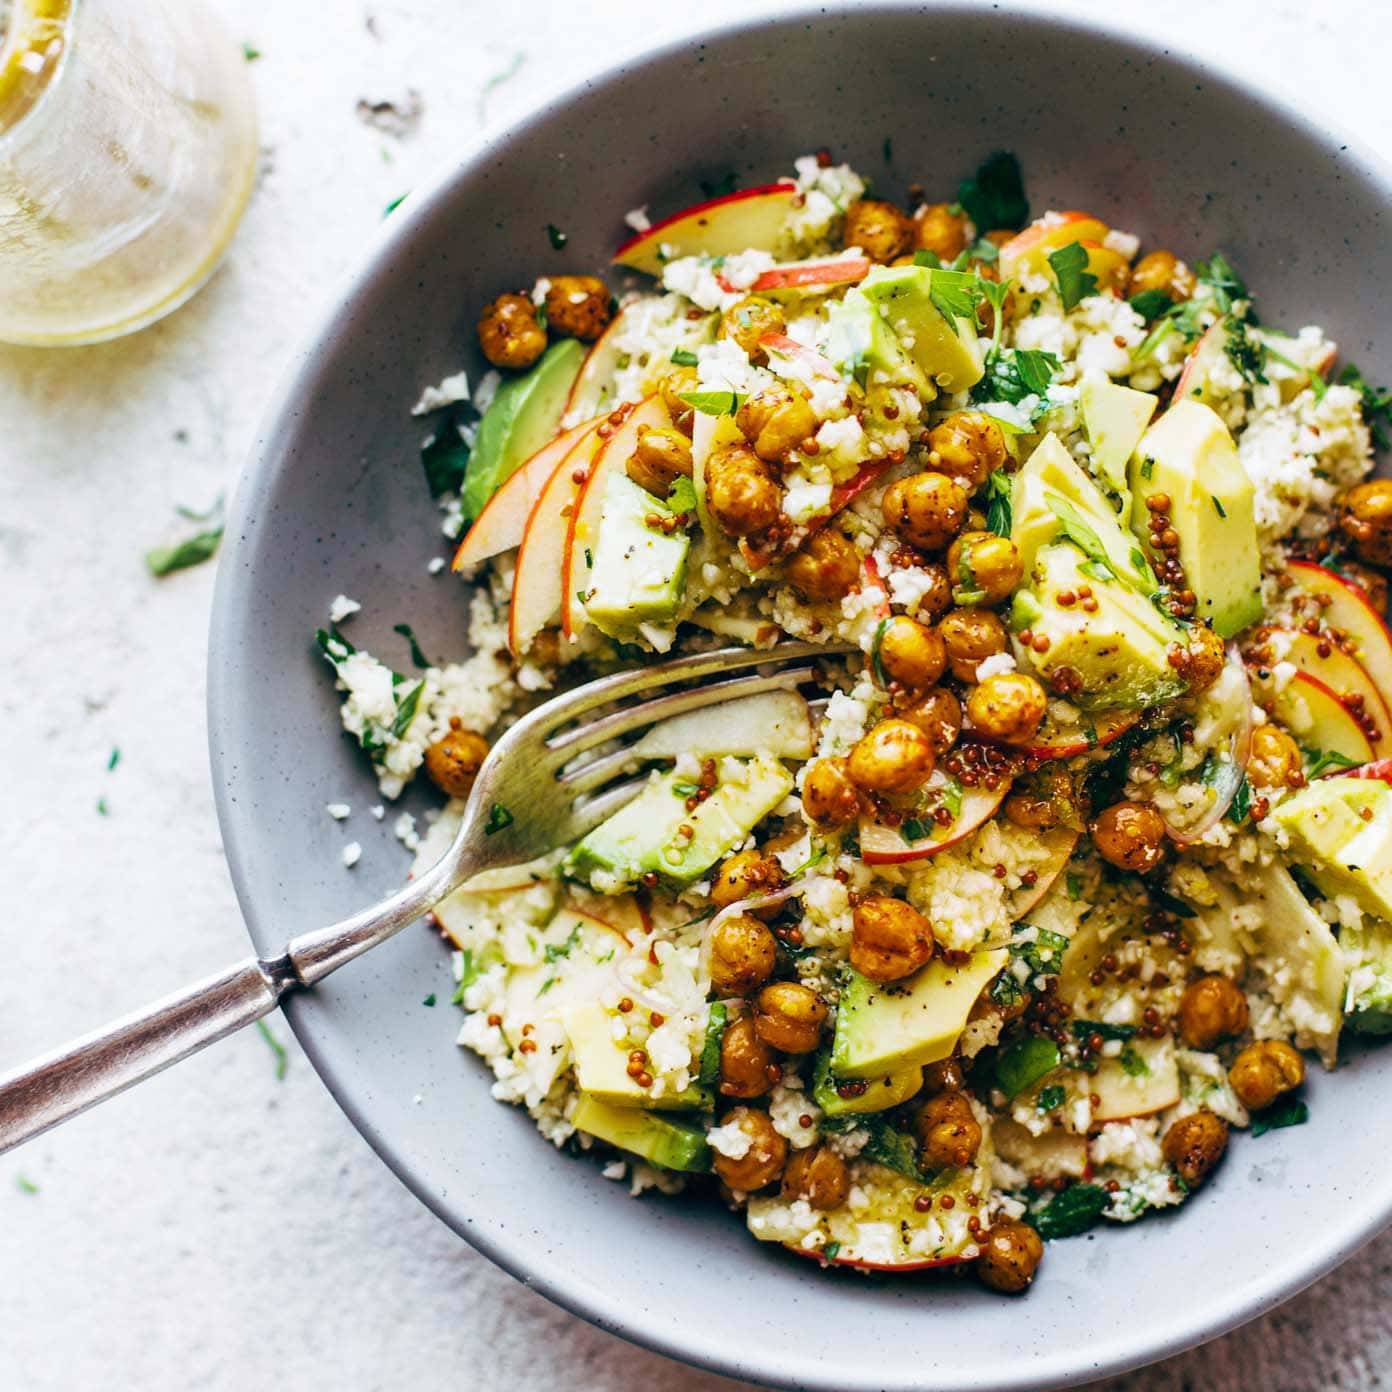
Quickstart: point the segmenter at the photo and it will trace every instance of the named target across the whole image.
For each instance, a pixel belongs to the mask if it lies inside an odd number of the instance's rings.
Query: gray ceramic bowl
[[[354,816],[367,852],[353,875],[338,864],[343,832],[322,814],[326,801],[376,802],[368,771],[338,730],[330,677],[308,641],[339,590],[367,602],[352,636],[390,650],[392,623],[411,620],[431,654],[457,651],[466,605],[459,585],[425,572],[442,539],[416,463],[420,426],[406,415],[420,385],[477,360],[470,328],[483,301],[546,270],[602,268],[623,233],[622,211],[645,202],[662,213],[694,200],[698,182],[735,169],[744,183],[786,172],[793,156],[827,144],[898,199],[913,179],[944,195],[992,148],[1019,152],[1035,209],[1086,207],[1192,259],[1221,245],[1259,291],[1263,316],[1287,327],[1318,321],[1379,381],[1392,378],[1387,342],[1376,345],[1378,289],[1392,273],[1388,176],[1317,125],[1224,77],[1116,35],[985,5],[817,11],[739,25],[655,54],[586,84],[445,174],[393,218],[298,366],[267,426],[241,491],[219,580],[210,663],[211,746],[222,823],[236,888],[257,948],[272,952],[288,933],[342,915],[392,886],[403,865],[388,828]],[[1238,1142],[1218,1178],[1178,1215],[1051,1246],[1036,1289],[1012,1304],[963,1281],[831,1273],[748,1240],[739,1221],[713,1206],[639,1200],[543,1143],[523,1114],[491,1102],[484,1067],[454,1047],[455,1011],[420,1007],[429,991],[448,1000],[448,968],[438,940],[421,927],[289,1004],[293,1028],[341,1105],[400,1178],[463,1237],[526,1282],[601,1326],[675,1356],[758,1381],[821,1388],[1041,1389],[1122,1369],[1181,1350],[1254,1316],[1328,1270],[1392,1218],[1392,1172],[1386,1164],[1392,1051],[1359,1057],[1312,1081],[1309,1125]],[[549,248],[546,223],[562,223],[571,237],[563,254]]]

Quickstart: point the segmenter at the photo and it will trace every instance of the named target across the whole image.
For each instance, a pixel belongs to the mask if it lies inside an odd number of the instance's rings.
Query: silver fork
[[[785,643],[771,650],[725,649],[597,679],[551,699],[515,723],[499,740],[482,765],[450,847],[436,864],[393,896],[344,920],[293,938],[276,957],[247,959],[0,1077],[0,1154],[269,1014],[287,993],[310,987],[341,966],[395,935],[476,874],[490,868],[518,864],[575,841],[634,796],[646,778],[624,778],[634,761],[621,747],[584,762],[579,757],[670,716],[767,690],[793,687],[815,679],[814,660],[850,653],[848,647]],[[677,690],[625,705],[666,686]]]

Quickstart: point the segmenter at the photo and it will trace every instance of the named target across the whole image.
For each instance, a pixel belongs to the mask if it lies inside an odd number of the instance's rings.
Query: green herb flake
[[[15,1179],[16,1187],[20,1192],[30,1196],[37,1196],[40,1192],[39,1186],[23,1174],[18,1174]]]
[[[1248,299],[1248,289],[1221,251],[1217,251],[1211,258],[1197,262],[1196,275],[1198,280],[1212,289],[1219,310],[1224,314],[1231,314],[1235,301]]]
[[[1054,1084],[1040,1090],[1036,1103],[1037,1111],[1041,1113],[1049,1113],[1057,1110],[1066,1102],[1067,1092],[1065,1086]]]
[[[384,219],[396,210],[404,201],[407,196],[406,194],[402,194],[393,199],[384,207],[382,215]]]
[[[1010,1099],[1033,1085],[1054,1069],[1060,1066],[1061,1056],[1057,1043],[1044,1036],[1029,1036],[1000,1051],[995,1064],[995,1085]]]
[[[1047,259],[1054,271],[1064,311],[1069,312],[1083,299],[1093,295],[1097,289],[1097,277],[1087,271],[1088,253],[1081,243],[1073,242],[1048,255]]]
[[[566,246],[569,239],[567,233],[553,223],[546,223],[546,232],[552,249],[561,250]]]
[[[884,634],[891,620],[885,617],[879,621],[874,634],[870,651],[871,665],[873,674],[878,685],[887,689],[890,684],[882,662],[882,643]]]
[[[713,1087],[719,1080],[721,1047],[729,1010],[725,1004],[717,1002],[709,1006],[705,1032],[700,1058],[698,1080],[703,1086]]]
[[[406,733],[417,713],[425,684],[423,680],[414,686],[404,699],[398,703],[396,715],[391,728],[391,734],[393,738],[399,739]]]
[[[423,1006],[432,1008],[436,1006],[437,1002],[437,997],[435,993],[432,993],[423,999],[422,1004]]]
[[[974,175],[961,181],[958,192],[958,202],[980,232],[1001,229],[1019,230],[1029,219],[1029,205],[1025,195],[1019,162],[1014,154],[1006,151],[998,151],[991,154],[976,171]]]
[[[104,817],[109,816],[110,812],[108,802],[105,796],[98,798],[96,805],[96,810],[99,815]]]
[[[1389,449],[1388,427],[1392,427],[1392,393],[1386,389],[1376,389],[1369,384],[1356,365],[1349,363],[1344,366],[1337,379],[1339,384],[1351,387],[1360,394],[1362,413],[1368,425],[1376,447],[1381,450]]]
[[[224,528],[220,524],[171,545],[149,549],[145,555],[146,564],[153,577],[162,578],[176,571],[202,564],[212,558],[216,554],[224,533]]]
[[[1013,523],[1011,482],[1009,476],[999,469],[987,476],[987,529],[999,536],[1009,538]]]
[[[945,269],[938,269],[930,279],[930,300],[945,318],[952,319],[959,318],[974,323],[977,306],[984,297],[983,282],[976,275],[961,271]]]
[[[1033,1225],[1041,1238],[1047,1241],[1079,1236],[1098,1224],[1112,1197],[1102,1185],[1080,1183],[1072,1185],[1056,1195],[1040,1210],[1027,1216],[1027,1220]]]
[[[459,492],[464,480],[471,451],[454,426],[447,424],[421,447],[421,460],[429,491],[432,497]]]
[[[262,51],[249,41],[244,41],[241,45],[242,56],[247,63],[255,62],[262,57]]]
[[[911,817],[905,819],[901,826],[901,834],[906,841],[913,843],[930,838],[933,834],[935,828],[933,823],[919,818]]]
[[[1127,1076],[1134,1077],[1142,1077],[1149,1076],[1151,1070],[1145,1060],[1132,1044],[1128,1043],[1123,1049],[1119,1057],[1120,1064]]]
[[[700,180],[698,183],[706,199],[715,199],[729,196],[737,190],[737,172],[730,170],[715,180]]]
[[[1272,1130],[1281,1129],[1306,1123],[1309,1118],[1309,1108],[1303,1100],[1289,1097],[1253,1119],[1250,1133],[1254,1137],[1258,1137]]]
[[[255,1023],[258,1032],[274,1056],[274,1072],[277,1081],[281,1081],[285,1078],[288,1066],[288,1052],[283,1044],[278,1040],[263,1018]]]
[[[680,394],[681,400],[703,414],[714,416],[734,415],[747,398],[746,394],[738,393],[732,390],[725,391],[698,391]]]
[[[1173,302],[1167,291],[1160,289],[1149,289],[1131,297],[1129,301],[1130,306],[1148,325],[1172,308]]]
[[[835,1260],[841,1249],[842,1244],[838,1241],[833,1241],[826,1243],[822,1250],[824,1260],[830,1262]]]
[[[1140,469],[1140,476],[1147,481],[1151,479],[1153,475],[1155,464],[1155,460],[1151,457],[1147,456],[1142,462]]]
[[[697,353],[689,349],[680,347],[673,350],[670,360],[673,364],[692,367],[697,366],[699,361]]]
[[[1106,1022],[1075,1019],[1071,1023],[1071,1030],[1075,1038],[1085,1041],[1095,1036],[1100,1037],[1104,1042],[1129,1040],[1136,1034],[1136,1025],[1112,1024]]]
[[[572,928],[571,932],[563,942],[547,944],[544,949],[543,954],[544,961],[549,964],[569,957],[571,953],[580,941],[581,924],[577,922]]]
[[[495,802],[490,808],[485,824],[484,829],[486,835],[493,835],[511,825],[516,820],[508,808]]]
[[[1068,899],[1075,902],[1080,899],[1083,886],[1082,876],[1076,872],[1068,871],[1065,876],[1065,886]]]
[[[121,752],[119,747],[113,747],[109,755],[106,766],[109,771],[115,770],[119,763],[121,758]]]
[[[1235,825],[1240,825],[1247,820],[1250,814],[1252,798],[1250,784],[1245,772],[1239,783],[1231,804],[1225,813],[1226,819]]]
[[[1301,748],[1305,766],[1304,770],[1307,780],[1316,778],[1332,769],[1344,769],[1356,766],[1357,761],[1346,756],[1338,751],[1309,748]]]
[[[405,638],[409,645],[412,661],[417,668],[423,670],[429,669],[433,665],[428,657],[424,654],[410,625],[403,623],[399,623],[393,626],[393,631]]]
[[[1252,384],[1266,384],[1268,380],[1265,371],[1266,349],[1261,342],[1251,337],[1243,320],[1230,315],[1224,321],[1224,332],[1223,343],[1225,355],[1246,381]]]

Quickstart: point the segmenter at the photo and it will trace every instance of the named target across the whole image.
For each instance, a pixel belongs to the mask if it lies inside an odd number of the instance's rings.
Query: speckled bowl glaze
[[[643,203],[660,215],[699,198],[698,183],[735,169],[743,183],[786,173],[794,156],[827,145],[900,201],[912,180],[945,194],[993,148],[1019,152],[1034,209],[1085,207],[1191,259],[1222,246],[1258,291],[1264,318],[1289,327],[1319,321],[1377,381],[1392,378],[1389,340],[1375,341],[1380,288],[1392,274],[1389,175],[1316,123],[1219,74],[1119,35],[992,6],[864,6],[749,21],[660,51],[589,82],[445,172],[395,214],[299,362],[265,428],[241,489],[219,575],[210,660],[211,751],[222,825],[236,888],[257,949],[272,953],[287,935],[358,908],[395,885],[405,866],[389,827],[365,816],[377,796],[366,765],[338,731],[331,680],[309,637],[340,590],[366,602],[352,637],[392,652],[391,624],[409,619],[432,654],[458,651],[467,594],[425,564],[446,549],[416,461],[422,424],[407,415],[421,385],[465,365],[480,369],[471,327],[482,302],[543,272],[601,268],[623,235],[622,212]],[[1392,1050],[1357,1055],[1312,1082],[1309,1125],[1236,1142],[1217,1178],[1181,1213],[1051,1246],[1035,1289],[1013,1303],[944,1274],[894,1279],[831,1271],[749,1240],[739,1219],[710,1204],[631,1199],[587,1164],[553,1151],[521,1112],[493,1103],[484,1065],[455,1047],[456,1011],[421,1007],[429,993],[448,1002],[452,984],[440,940],[421,926],[288,1004],[290,1022],[339,1103],[400,1178],[464,1238],[521,1279],[597,1325],[677,1357],[760,1382],[824,1389],[1038,1389],[1082,1381],[1175,1353],[1259,1314],[1328,1270],[1391,1219]],[[365,856],[352,874],[338,861],[345,830],[322,813],[325,802],[349,800]],[[570,234],[563,252],[549,246],[548,221]]]

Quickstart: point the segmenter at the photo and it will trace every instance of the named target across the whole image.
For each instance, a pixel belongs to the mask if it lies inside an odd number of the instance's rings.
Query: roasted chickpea
[[[1162,1141],[1162,1150],[1166,1160],[1179,1176],[1191,1189],[1200,1185],[1221,1159],[1227,1146],[1229,1132],[1228,1123],[1209,1110],[1203,1109],[1175,1121],[1166,1132]]]
[[[1298,1051],[1288,1043],[1278,1040],[1263,1040],[1250,1045],[1239,1053],[1229,1071],[1229,1081],[1240,1102],[1252,1112],[1267,1108],[1280,1096],[1296,1088],[1304,1081],[1305,1069],[1304,1060]]]
[[[1369,564],[1381,566],[1392,566],[1392,480],[1378,478],[1359,484],[1344,495],[1339,520],[1340,528],[1353,544],[1360,558]]]
[[[1345,561],[1340,568],[1343,578],[1351,581],[1365,591],[1369,602],[1380,615],[1386,613],[1389,603],[1389,586],[1387,578],[1368,567]]]
[[[806,397],[794,392],[779,390],[767,390],[752,397],[736,412],[736,423],[759,456],[769,462],[781,460],[816,432],[819,423]]]
[[[881,633],[879,651],[880,662],[886,676],[909,690],[923,690],[933,686],[941,679],[946,666],[946,650],[941,636],[934,630],[902,614],[890,619]]]
[[[1180,671],[1193,692],[1202,691],[1213,685],[1221,674],[1226,663],[1226,650],[1223,640],[1215,631],[1204,624],[1195,624],[1190,631],[1190,639]]]
[[[960,734],[963,721],[961,705],[955,694],[943,687],[936,687],[919,696],[909,705],[897,711],[897,715],[918,727],[927,737],[936,757],[941,757],[955,744]]]
[[[874,261],[887,264],[908,251],[913,242],[914,226],[910,219],[892,204],[878,200],[861,199],[851,204],[845,214],[843,242],[847,247],[858,246]]]
[[[932,551],[946,547],[961,529],[968,515],[968,499],[966,489],[942,472],[924,471],[896,481],[887,488],[883,496],[882,509],[885,522],[914,547]]]
[[[1092,824],[1092,836],[1095,848],[1104,859],[1121,869],[1141,874],[1148,873],[1160,864],[1164,857],[1165,823],[1157,811],[1148,804],[1123,800],[1103,810]]]
[[[1301,751],[1294,739],[1277,725],[1267,722],[1255,727],[1252,734],[1247,770],[1253,786],[1266,789],[1296,785],[1304,779],[1304,766]]]
[[[975,1267],[978,1277],[987,1287],[1000,1293],[1017,1294],[1026,1290],[1032,1282],[1043,1256],[1044,1244],[1036,1230],[1024,1222],[1009,1220],[994,1224],[982,1243]]]
[[[1196,287],[1196,278],[1188,266],[1169,251],[1159,250],[1148,254],[1137,261],[1131,271],[1128,294],[1132,296],[1148,291],[1158,290],[1166,293],[1173,302],[1188,301]]]
[[[1022,573],[1022,562],[1017,548],[1010,539],[988,531],[969,531],[961,534],[952,544],[948,552],[947,573],[954,586],[954,596],[960,603],[995,605],[1008,597],[1019,583]]]
[[[785,1169],[782,1182],[782,1195],[790,1200],[804,1199],[815,1209],[825,1211],[839,1208],[849,1195],[850,1183],[848,1168],[840,1156],[829,1145],[823,1144],[793,1152]]]
[[[842,758],[822,758],[811,764],[805,773],[802,791],[803,808],[809,818],[819,826],[831,828],[843,826],[855,821],[861,812],[859,793],[849,774],[846,760]]]
[[[782,1075],[771,1048],[759,1038],[751,1015],[742,1015],[727,1025],[721,1039],[718,1087],[723,1096],[750,1099],[767,1094]]]
[[[734,341],[744,351],[753,363],[760,364],[766,362],[766,355],[759,342],[768,334],[783,334],[786,329],[786,321],[781,308],[773,301],[761,296],[748,295],[723,312],[720,328],[720,337]]]
[[[659,380],[658,389],[660,397],[669,414],[673,427],[689,438],[693,433],[695,412],[693,407],[681,397],[699,390],[699,375],[694,367],[680,366],[667,373]]]
[[[715,1152],[714,1167],[720,1179],[732,1190],[752,1192],[763,1188],[777,1180],[783,1171],[788,1152],[788,1141],[776,1131],[766,1112],[743,1106],[735,1108],[723,1118],[722,1125],[735,1124],[752,1142],[745,1155],[737,1159]]]
[[[966,1094],[959,1090],[946,1090],[931,1097],[921,1105],[915,1116],[915,1129],[920,1147],[920,1162],[925,1169],[963,1168],[972,1162],[981,1144],[982,1132]]]
[[[970,492],[980,487],[992,472],[1002,467],[1010,456],[1003,432],[997,422],[980,412],[965,411],[953,414],[932,429],[929,435],[929,462],[932,467],[964,481]]]
[[[828,1014],[828,1008],[808,986],[792,982],[776,982],[762,987],[755,1001],[755,1028],[760,1038],[769,1045],[786,1053],[799,1054],[809,1053],[816,1049]]]
[[[945,1091],[961,1091],[965,1086],[965,1076],[960,1057],[955,1054],[947,1058],[926,1066],[923,1072],[923,1089],[926,1093],[933,1094]]]
[[[550,278],[544,301],[548,327],[558,335],[589,341],[597,339],[607,326],[612,316],[612,296],[607,286],[598,277],[587,275],[563,275]]]
[[[519,294],[503,294],[485,307],[478,321],[477,333],[484,356],[492,364],[500,368],[521,369],[529,367],[542,355],[547,345],[547,334],[538,322],[533,304],[527,296]]]
[[[781,865],[774,857],[753,848],[733,854],[722,863],[713,881],[709,898],[720,909],[741,900],[772,893],[782,888],[785,878]],[[779,905],[751,911],[761,918],[767,918],[777,914]]]
[[[951,262],[967,247],[967,217],[960,212],[954,212],[950,204],[930,204],[920,208],[914,218],[914,241],[917,248],[935,253],[944,264]]]
[[[692,476],[693,464],[690,440],[675,428],[640,426],[634,449],[626,464],[626,472],[631,481],[657,498],[665,500],[678,476]]]
[[[853,934],[849,953],[851,964],[862,976],[880,983],[896,981],[910,975],[926,964],[933,952],[934,942],[931,924],[925,916],[905,901],[885,895],[872,895],[862,900],[853,910]]]
[[[853,543],[835,527],[826,527],[810,536],[788,559],[785,566],[785,577],[795,592],[806,602],[838,602],[858,587],[861,579],[861,558]]]
[[[1209,974],[1201,977],[1188,985],[1181,998],[1178,1010],[1178,1028],[1181,1039],[1189,1048],[1207,1051],[1222,1041],[1240,1035],[1248,1026],[1250,1015],[1249,1005],[1243,992],[1227,977],[1217,974]]]
[[[709,939],[711,980],[714,988],[722,994],[742,995],[763,984],[772,974],[776,960],[776,942],[765,924],[750,914],[742,913],[720,919],[711,930]]]
[[[772,475],[767,464],[747,445],[731,444],[714,451],[706,464],[707,507],[717,524],[728,536],[747,537],[767,530],[781,514],[782,488]]]
[[[917,566],[924,574],[926,587],[915,612],[922,622],[939,618],[952,607],[951,587],[946,568],[941,562],[929,561]]]
[[[953,609],[940,621],[939,630],[946,646],[950,670],[962,682],[976,682],[978,664],[986,658],[1005,651],[1007,644],[1006,630],[1000,619],[990,609],[970,608]]]
[[[1024,829],[1042,831],[1057,827],[1062,819],[1060,810],[1051,798],[1030,792],[1013,792],[1004,800],[1003,811],[1005,816],[1011,823]]]
[[[488,752],[488,743],[481,735],[463,728],[459,717],[451,717],[449,732],[426,749],[424,759],[427,774],[439,789],[451,797],[465,797],[470,792],[478,772]]]
[[[907,793],[921,786],[932,773],[935,763],[933,749],[926,734],[910,721],[891,717],[880,721],[857,742],[848,757],[847,770],[851,781],[862,790],[883,794]]]
[[[991,675],[971,692],[967,704],[967,711],[975,728],[990,738],[1013,744],[1027,743],[1037,731],[1047,710],[1048,699],[1043,687],[1034,677],[1019,671]]]
[[[1096,243],[1083,243],[1087,256],[1086,271],[1095,277],[1097,284],[1096,293],[1104,293],[1110,289],[1120,294],[1125,292],[1131,273],[1130,263],[1122,253],[1110,247]]]

